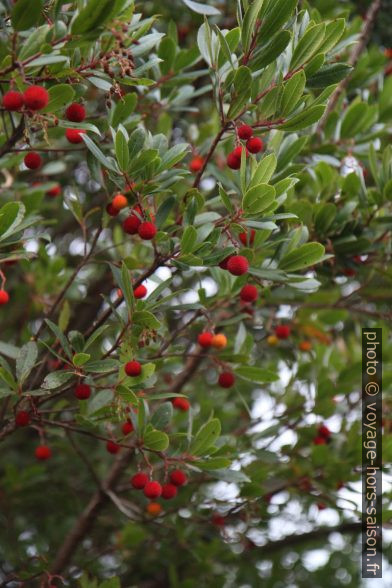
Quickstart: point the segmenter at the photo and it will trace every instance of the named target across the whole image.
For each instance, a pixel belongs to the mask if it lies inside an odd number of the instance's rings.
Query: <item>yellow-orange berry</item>
[[[222,349],[226,347],[227,345],[227,339],[225,335],[221,333],[214,335],[211,342],[211,345],[217,349]]]
[[[301,351],[308,352],[312,349],[312,343],[309,341],[301,341],[299,344],[299,348]]]
[[[113,208],[116,210],[120,210],[128,206],[128,202],[127,198],[123,195],[121,194],[117,194],[113,199],[111,203]]]
[[[278,343],[278,338],[274,335],[270,335],[269,337],[268,335],[267,341],[268,345],[272,346],[276,346]]]
[[[162,507],[159,503],[155,502],[151,502],[147,505],[146,509],[147,513],[153,516],[157,516],[161,513],[162,509]]]

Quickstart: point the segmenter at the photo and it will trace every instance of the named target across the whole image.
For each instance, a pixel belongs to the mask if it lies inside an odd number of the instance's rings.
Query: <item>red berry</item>
[[[318,436],[314,438],[313,443],[316,445],[322,445],[326,444],[326,439],[324,437]]]
[[[109,440],[106,445],[106,448],[109,453],[113,454],[117,454],[121,449],[120,445],[110,440]]]
[[[61,193],[61,186],[58,184],[46,192],[46,195],[52,197],[56,197],[60,195]]]
[[[139,472],[135,474],[134,474],[131,479],[131,484],[133,488],[140,490],[144,488],[148,482],[149,481],[149,477],[143,472]]]
[[[253,128],[248,125],[244,125],[246,124],[242,125],[238,128],[238,134],[239,138],[243,140],[247,140],[251,138],[253,134]]]
[[[86,130],[82,129],[79,129],[67,128],[65,134],[66,138],[70,143],[75,144],[83,143],[83,140],[82,135],[86,133]]]
[[[169,500],[170,499],[174,498],[177,494],[177,489],[176,485],[172,484],[164,484],[162,488],[162,498]]]
[[[201,347],[206,348],[211,346],[213,337],[213,334],[209,332],[203,332],[198,335],[198,342]]]
[[[200,156],[194,156],[191,161],[189,165],[189,168],[191,172],[195,173],[199,172],[202,168],[204,163],[204,159]]]
[[[78,103],[71,103],[67,108],[65,113],[66,115],[67,120],[71,121],[72,122],[81,122],[85,119],[86,115],[85,107]]]
[[[162,491],[162,487],[160,483],[156,481],[148,481],[144,487],[144,495],[148,498],[155,499],[161,496]]]
[[[230,258],[230,256],[225,258],[220,262],[218,263],[219,267],[225,270],[227,270],[227,265],[228,261]]]
[[[173,407],[184,412],[188,411],[190,407],[190,403],[186,398],[182,397],[177,397],[173,399],[172,400]]]
[[[324,503],[317,503],[317,506],[319,511],[323,510],[327,508],[327,505]]]
[[[21,410],[16,413],[15,418],[15,422],[16,426],[21,427],[27,426],[30,422],[30,414],[26,411]]]
[[[249,233],[249,231],[245,231],[239,234],[239,238],[241,242],[244,246],[251,245],[253,244],[255,237],[256,232],[255,229],[251,229]]]
[[[258,296],[258,291],[255,285],[248,284],[244,285],[240,292],[240,297],[242,301],[249,302],[253,302],[257,300]]]
[[[235,377],[233,373],[229,372],[223,372],[219,375],[218,382],[219,386],[223,388],[230,388],[234,385],[235,379]]]
[[[170,479],[171,483],[175,486],[182,486],[187,482],[187,478],[186,473],[179,469],[175,469],[177,470],[173,470],[170,474]]]
[[[249,154],[247,149],[240,145],[234,149],[232,153],[238,158],[241,160],[243,150],[245,150],[246,157],[249,157]]]
[[[5,109],[9,111],[17,111],[21,109],[24,104],[24,97],[22,93],[12,90],[5,93],[2,100],[2,104]]]
[[[85,400],[89,398],[91,394],[91,389],[89,385],[85,384],[77,384],[75,388],[74,393],[75,397],[81,400]]]
[[[129,361],[125,366],[125,372],[128,376],[132,377],[136,377],[140,375],[142,371],[142,367],[140,363],[137,361]]]
[[[132,235],[137,233],[138,229],[142,222],[136,214],[132,214],[126,218],[123,222],[123,230],[127,233]]]
[[[157,232],[157,229],[155,225],[151,222],[143,222],[139,225],[138,229],[138,233],[140,237],[144,240],[149,240],[153,239]]]
[[[227,163],[228,167],[234,170],[236,170],[240,169],[241,163],[241,157],[239,156],[233,151],[228,154],[227,159]]]
[[[122,425],[122,432],[125,436],[133,432],[134,428],[132,422],[128,420]]]
[[[225,517],[224,517],[221,515],[216,513],[212,515],[211,520],[212,524],[219,527],[223,527],[225,524]]]
[[[144,298],[147,294],[147,288],[143,285],[138,285],[134,290],[134,296],[136,299],[140,299]]]
[[[26,107],[33,111],[40,110],[47,106],[49,99],[49,95],[47,91],[44,87],[40,86],[29,86],[24,92],[24,100]]]
[[[263,141],[258,137],[253,137],[247,140],[246,146],[249,152],[253,154],[259,153],[263,148]]]
[[[41,167],[42,163],[42,159],[40,155],[36,152],[32,151],[32,152],[27,153],[24,159],[24,163],[26,167],[33,170],[33,169],[37,169]]]
[[[344,275],[348,277],[354,277],[356,274],[356,270],[354,268],[346,267],[348,268],[344,268],[343,271]]]
[[[49,459],[52,455],[52,452],[50,448],[46,445],[39,445],[35,450],[35,455],[38,460],[45,460]]]
[[[0,290],[0,305],[4,305],[4,304],[8,303],[9,299],[9,295],[5,290],[1,289]]]
[[[331,436],[331,432],[327,426],[326,425],[322,425],[318,428],[318,432],[319,436],[323,437],[327,439]]]
[[[106,211],[109,215],[114,217],[118,215],[120,211],[114,208],[111,202],[106,206]]]
[[[248,271],[249,267],[249,263],[247,259],[243,256],[239,255],[235,255],[230,257],[227,263],[227,269],[232,275],[239,276],[244,274]]]
[[[290,336],[291,332],[291,328],[287,325],[277,325],[275,329],[275,334],[278,338],[279,339],[286,339]]]

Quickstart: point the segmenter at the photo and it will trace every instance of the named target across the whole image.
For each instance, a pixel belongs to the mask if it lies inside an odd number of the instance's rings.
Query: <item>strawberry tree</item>
[[[385,358],[391,349],[387,336],[391,275],[389,267],[392,187],[392,152],[389,144],[392,115],[391,53],[386,45],[380,0],[357,7],[312,0],[258,0],[227,3],[178,0],[166,4],[128,0],[4,0],[0,2],[1,174],[0,231],[0,431],[3,453],[0,499],[3,505],[1,586],[151,587],[329,585],[359,586],[361,326],[383,326]],[[316,545],[324,553],[312,566],[310,549]],[[384,427],[390,429],[387,406]]]

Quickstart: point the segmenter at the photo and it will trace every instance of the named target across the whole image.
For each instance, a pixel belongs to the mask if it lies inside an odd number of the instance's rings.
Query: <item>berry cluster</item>
[[[329,429],[326,425],[320,425],[317,430],[317,434],[315,438],[313,439],[313,443],[316,445],[323,445],[327,444],[330,440],[331,435],[331,431]]]
[[[248,125],[243,124],[238,129],[238,138],[241,140],[246,141],[245,147],[238,145],[233,151],[228,154],[227,159],[227,164],[231,169],[236,170],[240,169],[241,163],[241,159],[244,148],[246,157],[248,157],[249,153],[256,154],[262,151],[264,145],[262,139],[258,137],[253,136],[253,129]]]
[[[166,500],[170,500],[176,497],[178,492],[178,488],[188,483],[186,473],[179,469],[174,469],[169,476],[169,482],[162,485],[160,482],[150,479],[149,475],[141,471],[133,475],[131,479],[131,484],[134,489],[139,490],[143,490],[144,495],[151,500],[155,500],[160,497]],[[148,514],[156,515],[161,512],[161,506],[157,503],[152,503],[158,505],[151,508],[151,502],[147,508]]]

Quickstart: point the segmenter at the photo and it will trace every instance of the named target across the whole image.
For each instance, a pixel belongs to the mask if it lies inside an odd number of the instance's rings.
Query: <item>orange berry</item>
[[[308,352],[312,349],[312,343],[309,341],[301,341],[299,344],[299,348],[301,351]]]
[[[111,203],[113,208],[118,211],[128,206],[128,202],[127,198],[123,195],[121,194],[117,194],[113,199]]]
[[[225,335],[221,333],[214,335],[211,342],[211,345],[217,349],[222,349],[226,347],[227,345],[227,339]]]
[[[162,507],[159,503],[155,502],[151,502],[147,505],[146,509],[147,513],[153,516],[157,516],[161,513],[162,509]]]

